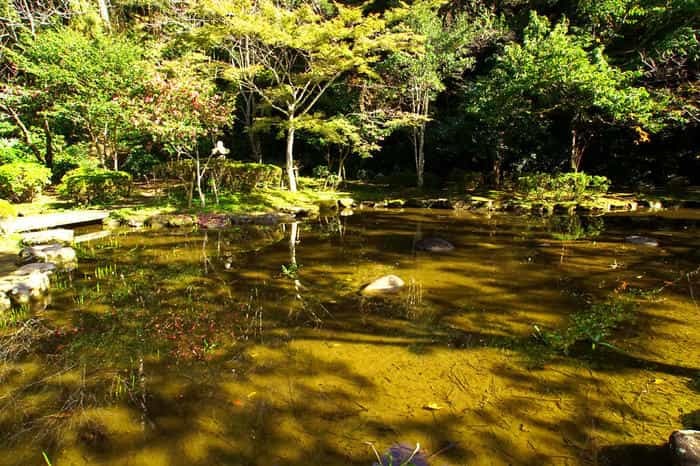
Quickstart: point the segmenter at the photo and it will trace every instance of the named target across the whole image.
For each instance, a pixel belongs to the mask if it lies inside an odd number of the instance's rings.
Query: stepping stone
[[[48,230],[26,233],[22,234],[22,243],[27,246],[55,243],[70,244],[74,241],[74,234],[73,230],[67,229],[51,229],[53,230]]]

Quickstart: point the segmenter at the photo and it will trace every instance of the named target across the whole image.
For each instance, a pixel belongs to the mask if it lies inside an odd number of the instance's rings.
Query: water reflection
[[[696,220],[648,217],[560,218],[429,214],[407,210],[322,219],[309,223],[198,232],[166,230],[118,236],[82,252],[79,270],[56,278],[52,305],[33,315],[30,325],[2,329],[0,360],[0,438],[3,448],[0,464],[40,464],[44,450],[55,464],[124,464],[369,465],[376,460],[366,441],[383,453],[395,445],[420,443],[422,456],[437,464],[589,464],[617,458],[624,444],[653,445],[664,441],[669,431],[700,405],[700,394],[691,382],[700,372],[695,298],[698,238]],[[614,344],[624,352],[589,350],[533,365],[533,325],[557,329],[588,302],[598,302],[627,289],[639,290],[639,318],[616,333]],[[385,274],[398,274],[407,284],[395,297],[365,299],[357,293],[362,284]],[[444,255],[415,250],[417,240],[442,237],[456,246]],[[660,239],[661,248],[647,248],[624,243],[625,235],[642,234]],[[671,282],[651,301],[641,291],[657,288]]]

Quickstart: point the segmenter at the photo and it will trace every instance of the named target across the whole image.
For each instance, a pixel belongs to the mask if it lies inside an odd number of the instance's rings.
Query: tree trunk
[[[46,166],[51,169],[53,168],[53,153],[52,136],[51,131],[48,120],[44,114],[44,124],[45,144],[46,144],[44,161]]]
[[[293,154],[294,137],[295,129],[293,125],[293,119],[290,119],[290,125],[287,131],[286,158],[286,168],[288,179],[289,185],[289,189],[292,193],[297,191],[297,186],[294,163]]]
[[[108,7],[107,0],[98,0],[100,16],[102,20],[107,31],[111,31],[111,26]]]
[[[418,188],[422,188],[424,184],[424,174],[425,158],[424,151],[425,129],[425,123],[422,123],[421,125],[413,130],[413,137],[414,155],[416,167],[417,183]]]
[[[571,168],[574,172],[578,172],[582,156],[582,148],[578,148],[577,136],[577,132],[575,128],[572,128],[571,132],[572,138],[571,143],[571,147],[570,162]]]
[[[195,164],[196,174],[195,172],[196,180],[196,184],[198,193],[200,200],[201,208],[206,208],[206,199],[202,187],[202,182],[203,174],[201,168],[200,159],[198,153],[195,160]]]
[[[290,260],[290,264],[297,267],[296,252],[296,246],[298,238],[298,224],[299,223],[295,222],[290,224],[290,233],[289,246]]]

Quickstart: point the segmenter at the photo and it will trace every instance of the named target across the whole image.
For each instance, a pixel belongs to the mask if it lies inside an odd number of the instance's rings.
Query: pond
[[[448,465],[494,465],[663,464],[663,443],[674,429],[700,424],[700,292],[697,269],[700,264],[699,214],[689,211],[598,217],[532,217],[501,214],[407,212],[379,211],[272,227],[251,226],[219,231],[155,230],[122,233],[80,247],[79,269],[53,276],[52,301],[45,310],[25,311],[27,322],[0,329],[0,442],[0,464],[209,465],[371,465],[391,447],[420,448],[415,464]],[[561,352],[547,345],[594,305],[623,302],[634,311],[602,340],[583,339]],[[358,292],[364,284],[389,273],[405,280],[400,294],[365,298]],[[455,245],[455,250],[439,254],[415,250],[417,240],[439,236]],[[625,242],[629,234],[656,238],[658,248]]]

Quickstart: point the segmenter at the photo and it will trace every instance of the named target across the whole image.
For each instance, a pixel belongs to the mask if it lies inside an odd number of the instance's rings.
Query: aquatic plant
[[[284,277],[291,279],[295,279],[298,277],[298,273],[302,266],[301,264],[293,263],[288,264],[283,264],[281,267],[281,272]]]
[[[534,338],[557,351],[567,353],[571,347],[580,342],[589,342],[594,351],[598,345],[616,350],[618,349],[606,340],[622,322],[629,321],[634,315],[634,304],[630,300],[619,298],[600,303],[595,303],[580,311],[574,312],[570,317],[568,326],[562,330],[550,331],[541,329],[538,325],[534,325]]]

